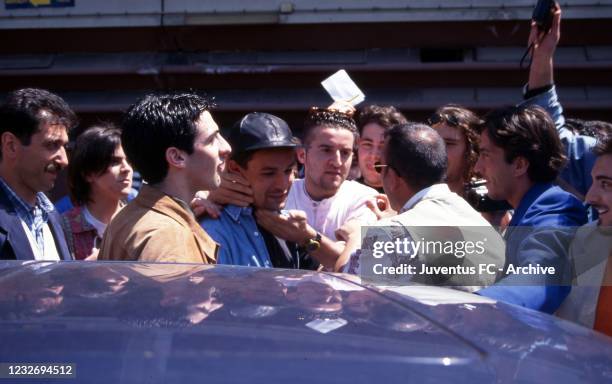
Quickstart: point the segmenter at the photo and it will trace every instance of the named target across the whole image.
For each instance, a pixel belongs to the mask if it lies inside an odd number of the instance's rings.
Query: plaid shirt
[[[54,210],[54,206],[43,192],[38,192],[36,196],[36,203],[34,207],[31,206],[16,194],[0,176],[0,188],[8,198],[18,216],[26,225],[36,240],[40,254],[44,255],[44,246],[43,227],[47,222],[49,217],[49,213]]]

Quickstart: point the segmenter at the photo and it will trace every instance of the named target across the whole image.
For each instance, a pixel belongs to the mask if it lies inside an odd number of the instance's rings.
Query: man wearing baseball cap
[[[255,220],[254,210],[265,210],[278,212],[283,209],[293,180],[296,167],[296,141],[286,122],[272,114],[254,112],[245,116],[234,125],[228,137],[228,141],[234,150],[226,167],[229,172],[240,175],[249,182],[253,193],[253,204],[245,207],[229,204],[224,207],[218,219],[204,218],[200,223],[209,235],[221,245],[218,255],[218,263],[247,266],[316,269],[319,264],[307,252],[317,250],[279,239],[260,227]],[[310,232],[316,236],[316,232],[305,223],[304,234],[305,240],[311,237]]]

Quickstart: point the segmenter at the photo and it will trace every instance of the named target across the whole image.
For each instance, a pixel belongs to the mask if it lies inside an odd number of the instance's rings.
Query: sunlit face
[[[254,205],[257,208],[262,208],[270,210],[278,210],[284,207],[290,187],[292,183],[296,166],[296,157],[294,148],[281,148],[277,149],[266,149],[256,151],[248,162],[246,169],[240,167],[240,172],[248,181],[253,191]]]
[[[352,160],[354,140],[354,134],[347,129],[328,127],[323,126],[313,129],[306,144],[306,149],[304,153],[305,159],[305,177],[306,187],[311,196],[318,199],[331,197],[336,193],[349,174]]]
[[[381,160],[381,155],[384,142],[384,137],[385,129],[381,126],[375,123],[369,123],[364,126],[359,140],[358,157],[360,171],[365,183],[372,187],[382,187],[382,180],[380,175],[374,170],[373,165]]]
[[[596,209],[599,215],[599,225],[606,226],[612,226],[612,155],[608,154],[598,157],[591,172],[593,180],[593,182],[586,196],[586,201]]]
[[[515,188],[512,163],[508,163],[505,159],[503,148],[497,146],[491,141],[486,131],[480,135],[480,155],[475,167],[475,171],[481,174],[486,180],[486,186],[488,190],[488,196],[495,200],[506,200],[512,195]]]
[[[468,154],[465,136],[458,127],[454,127],[442,122],[432,126],[444,140],[446,147],[448,160],[447,181],[449,184],[461,182],[465,183],[469,181],[464,178],[467,170],[468,164],[467,160]]]
[[[41,123],[40,130],[31,136],[31,140],[29,145],[22,145],[18,140],[15,149],[15,166],[14,170],[17,184],[16,189],[27,196],[21,196],[26,199],[33,199],[37,192],[45,192],[52,189],[59,173],[68,163],[65,147],[68,141],[67,127],[61,124],[55,124]]]
[[[132,168],[128,163],[121,144],[114,151],[110,166],[101,174],[87,176],[87,181],[91,184],[92,197],[95,201],[96,196],[104,196],[119,200],[125,198],[130,192],[132,181]]]
[[[212,190],[217,188],[220,184],[220,174],[225,164],[225,161],[231,152],[230,146],[220,134],[219,129],[217,125],[208,111],[204,111],[196,123],[197,133],[194,142],[193,150],[192,154],[188,155],[186,168],[193,192],[194,193],[199,190]]]

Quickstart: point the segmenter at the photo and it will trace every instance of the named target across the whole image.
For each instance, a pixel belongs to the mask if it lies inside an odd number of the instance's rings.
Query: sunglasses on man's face
[[[386,167],[390,167],[391,166],[387,164],[383,164],[379,162],[376,162],[373,166],[374,170],[379,174],[382,174],[382,170]]]
[[[433,115],[429,117],[427,121],[428,125],[432,126],[441,123],[445,123],[451,126],[455,127],[459,126],[459,121],[456,116],[437,113],[434,113]]]

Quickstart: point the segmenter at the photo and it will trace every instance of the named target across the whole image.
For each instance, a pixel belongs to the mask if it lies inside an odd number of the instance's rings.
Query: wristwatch
[[[319,249],[320,248],[321,240],[321,234],[318,232],[316,232],[316,236],[313,238],[308,239],[304,244],[303,247],[307,252],[313,252]]]

